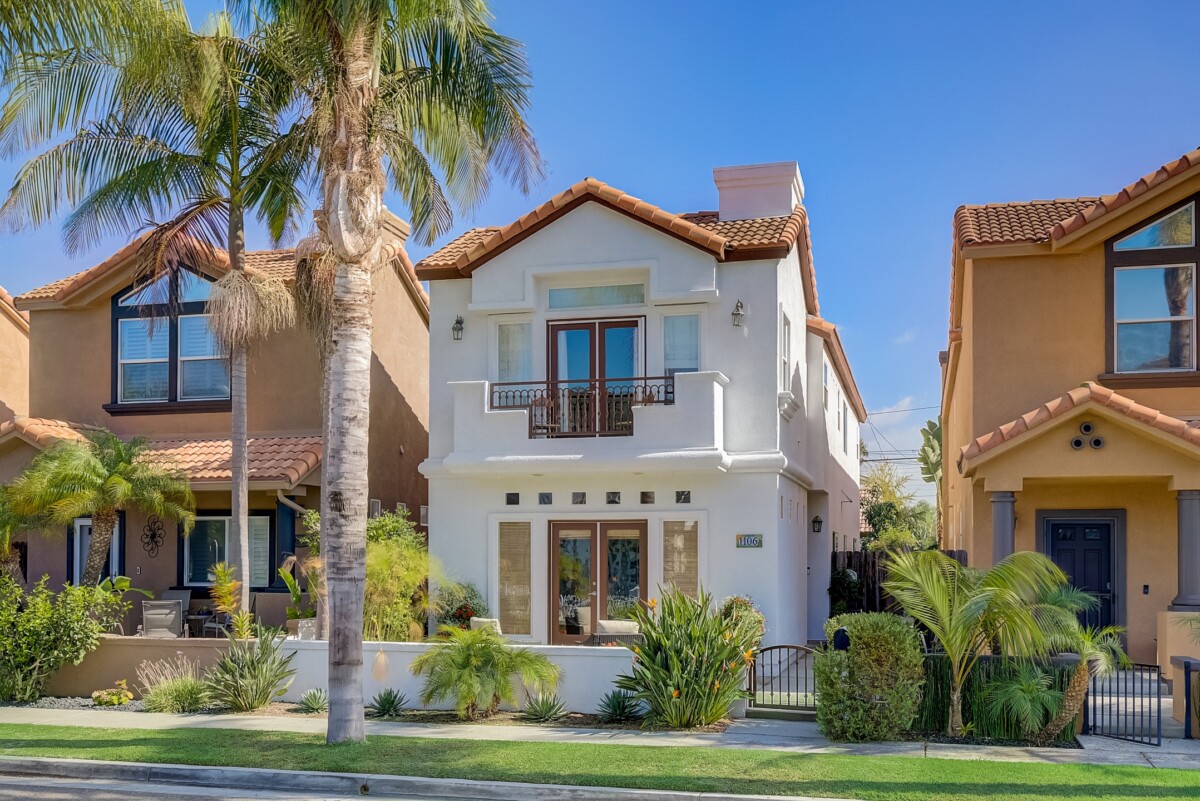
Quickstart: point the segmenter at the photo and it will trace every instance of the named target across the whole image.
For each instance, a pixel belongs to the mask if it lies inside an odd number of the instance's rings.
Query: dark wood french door
[[[631,399],[636,386],[635,379],[641,371],[640,319],[615,319],[608,320],[553,322],[548,324],[548,368],[559,436],[627,433],[624,429],[632,425]]]
[[[1113,523],[1109,520],[1047,520],[1046,525],[1051,559],[1068,575],[1072,586],[1095,595],[1100,601],[1099,608],[1081,614],[1081,622],[1090,626],[1108,626],[1115,622],[1115,594],[1113,582],[1113,552],[1114,540]]]
[[[633,607],[647,599],[648,567],[647,521],[591,521],[551,522],[550,527],[550,644],[586,644],[597,631],[597,621],[627,618]]]

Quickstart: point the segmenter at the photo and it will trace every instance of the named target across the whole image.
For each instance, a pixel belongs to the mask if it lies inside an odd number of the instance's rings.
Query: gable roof
[[[855,413],[859,423],[864,423],[868,416],[836,326],[826,320],[810,315],[807,320],[807,330],[823,338],[829,350],[834,368],[847,399]]]
[[[1106,408],[1147,426],[1176,437],[1196,448],[1200,457],[1200,427],[1193,423],[1167,415],[1155,409],[1142,405],[1095,382],[1085,383],[992,430],[972,440],[960,449],[957,460],[960,473],[964,465],[1082,406],[1089,404]]]
[[[151,233],[146,231],[96,265],[24,293],[15,299],[15,307],[23,308],[64,302],[96,281],[113,272],[125,267],[129,259],[135,255]],[[406,227],[388,229],[391,235],[385,238],[383,253],[385,260],[393,264],[426,322],[429,314],[429,299],[402,244],[407,232]],[[295,281],[297,258],[296,248],[246,251],[245,256],[246,270],[289,283]],[[227,253],[220,249],[212,251],[213,259],[206,267],[219,273],[225,273],[230,269]]]
[[[722,221],[716,211],[674,214],[593,178],[589,177],[573,185],[508,225],[472,228],[415,264],[418,279],[430,281],[463,278],[499,254],[586,202],[596,202],[711,254],[721,262],[785,257],[799,242],[803,285],[809,312],[819,314],[807,212],[802,205],[797,205],[790,215]]]
[[[29,320],[28,313],[20,310],[16,307],[13,297],[5,290],[3,286],[0,286],[0,317],[6,318],[20,330],[28,334],[29,327]]]
[[[319,466],[322,456],[322,441],[319,435],[294,436],[251,436],[248,441],[249,480],[253,482],[281,484],[291,489]],[[147,454],[163,464],[182,471],[194,483],[208,484],[229,482],[231,478],[232,444],[230,439],[217,437],[153,439],[148,443]],[[95,426],[53,419],[18,417],[0,424],[0,443],[11,438],[17,438],[43,450],[60,441],[84,441],[88,432],[100,430]]]

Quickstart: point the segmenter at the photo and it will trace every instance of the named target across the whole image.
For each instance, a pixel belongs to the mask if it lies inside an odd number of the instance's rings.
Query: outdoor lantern
[[[812,532],[817,534],[821,533],[823,524],[823,519],[818,515],[813,518],[811,522],[812,528]]]
[[[457,316],[452,328],[453,339],[456,341],[461,341],[462,339],[464,328],[464,323],[463,316]]]
[[[732,323],[733,327],[742,327],[743,319],[745,315],[744,306],[740,299],[736,303],[732,315]]]

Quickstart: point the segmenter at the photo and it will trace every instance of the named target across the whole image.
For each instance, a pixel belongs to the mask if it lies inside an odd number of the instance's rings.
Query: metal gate
[[[751,707],[812,711],[816,709],[815,684],[812,673],[812,649],[796,645],[779,645],[763,648],[756,653],[749,679]]]
[[[1084,733],[1155,746],[1162,746],[1162,677],[1159,665],[1134,664],[1106,676],[1092,676],[1088,699],[1085,705]]]

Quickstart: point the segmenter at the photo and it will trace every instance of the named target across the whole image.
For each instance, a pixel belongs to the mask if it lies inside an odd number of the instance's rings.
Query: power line
[[[916,411],[920,411],[940,408],[940,405],[932,405],[930,406],[914,407],[902,409],[886,410],[872,412],[868,411],[868,417],[873,416],[893,414],[901,414]]]

